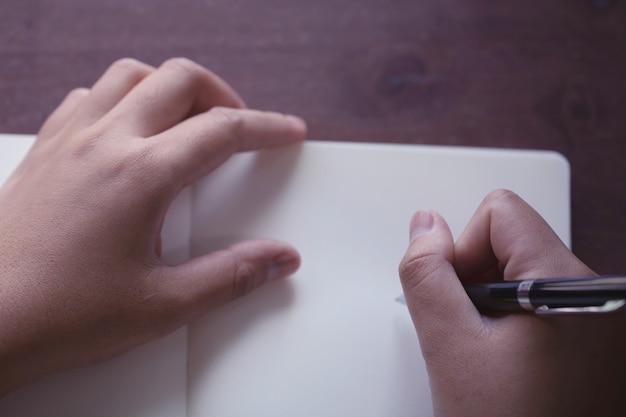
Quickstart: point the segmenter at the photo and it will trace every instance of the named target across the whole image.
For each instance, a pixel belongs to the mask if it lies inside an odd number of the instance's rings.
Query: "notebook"
[[[406,307],[394,300],[402,292],[396,269],[408,243],[408,225],[413,212],[421,207],[438,210],[448,221],[454,236],[458,236],[484,196],[496,187],[514,190],[539,211],[566,244],[570,245],[569,166],[563,155],[548,151],[306,141],[303,145],[235,155],[222,167],[182,193],[169,211],[163,232],[164,254],[172,264],[247,237],[268,237],[289,241],[301,251],[302,267],[294,276],[268,285],[198,319],[173,334],[98,365],[50,376],[0,399],[0,415],[23,416],[208,416],[219,417],[256,416],[432,416],[428,380],[417,339]],[[1,179],[5,178],[27,150],[33,137],[0,134]]]

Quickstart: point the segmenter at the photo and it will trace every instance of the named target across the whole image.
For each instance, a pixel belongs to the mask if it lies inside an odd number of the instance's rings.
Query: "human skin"
[[[101,361],[169,333],[196,316],[239,297],[271,279],[286,277],[298,268],[300,260],[296,249],[284,243],[268,240],[247,241],[201,256],[179,265],[167,265],[160,259],[160,229],[168,206],[182,189],[221,165],[235,152],[287,145],[301,141],[307,128],[301,119],[277,113],[248,110],[237,94],[219,77],[191,61],[181,58],[169,60],[157,69],[129,58],[114,63],[90,89],[78,89],[70,93],[44,124],[26,158],[0,190],[0,390],[1,395],[52,372]]]
[[[455,243],[444,219],[436,212],[425,210],[415,213],[411,223],[411,241],[399,269],[407,303],[417,332],[429,375],[434,408],[436,416],[622,416],[626,407],[626,396],[622,394],[626,384],[626,321],[623,313],[605,315],[541,316],[529,312],[486,316],[479,313],[463,290],[462,282],[510,280],[572,276],[594,276],[593,272],[572,254],[540,216],[518,196],[507,190],[496,190],[487,196]]]

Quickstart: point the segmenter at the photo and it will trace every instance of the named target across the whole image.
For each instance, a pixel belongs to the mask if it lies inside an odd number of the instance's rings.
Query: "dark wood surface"
[[[0,2],[0,132],[33,133],[70,88],[89,85],[117,58],[131,56],[155,65],[172,56],[186,56],[218,72],[240,92],[250,106],[290,112],[303,116],[309,122],[311,139],[550,149],[560,151],[570,160],[572,171],[573,247],[578,256],[599,273],[626,273],[626,36],[626,1],[611,0],[534,0],[497,2],[490,0],[306,0],[24,0]]]

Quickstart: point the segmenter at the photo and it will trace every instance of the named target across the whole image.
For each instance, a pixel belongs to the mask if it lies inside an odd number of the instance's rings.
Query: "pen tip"
[[[404,305],[406,305],[406,300],[404,294],[401,295],[396,298],[396,301]]]

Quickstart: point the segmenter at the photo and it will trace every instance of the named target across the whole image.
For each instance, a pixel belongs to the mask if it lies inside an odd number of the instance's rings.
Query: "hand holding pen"
[[[416,212],[411,224],[411,242],[400,266],[400,274],[408,307],[416,329],[429,374],[436,415],[457,416],[475,415],[488,416],[620,415],[626,407],[626,398],[621,394],[626,381],[626,314],[597,314],[553,315],[500,313],[505,305],[521,311],[520,294],[527,310],[546,305],[551,308],[571,308],[590,307],[590,300],[575,306],[556,305],[543,294],[538,299],[536,290],[541,288],[542,282],[536,279],[548,277],[598,277],[572,254],[540,216],[517,195],[506,191],[496,191],[486,197],[455,244],[444,218],[431,211]],[[472,286],[484,289],[486,283],[497,283],[515,290],[511,299],[500,298],[496,313],[483,314],[477,307],[476,295],[465,291]],[[495,298],[492,292],[488,298],[491,303]],[[599,301],[594,307],[606,304]]]

